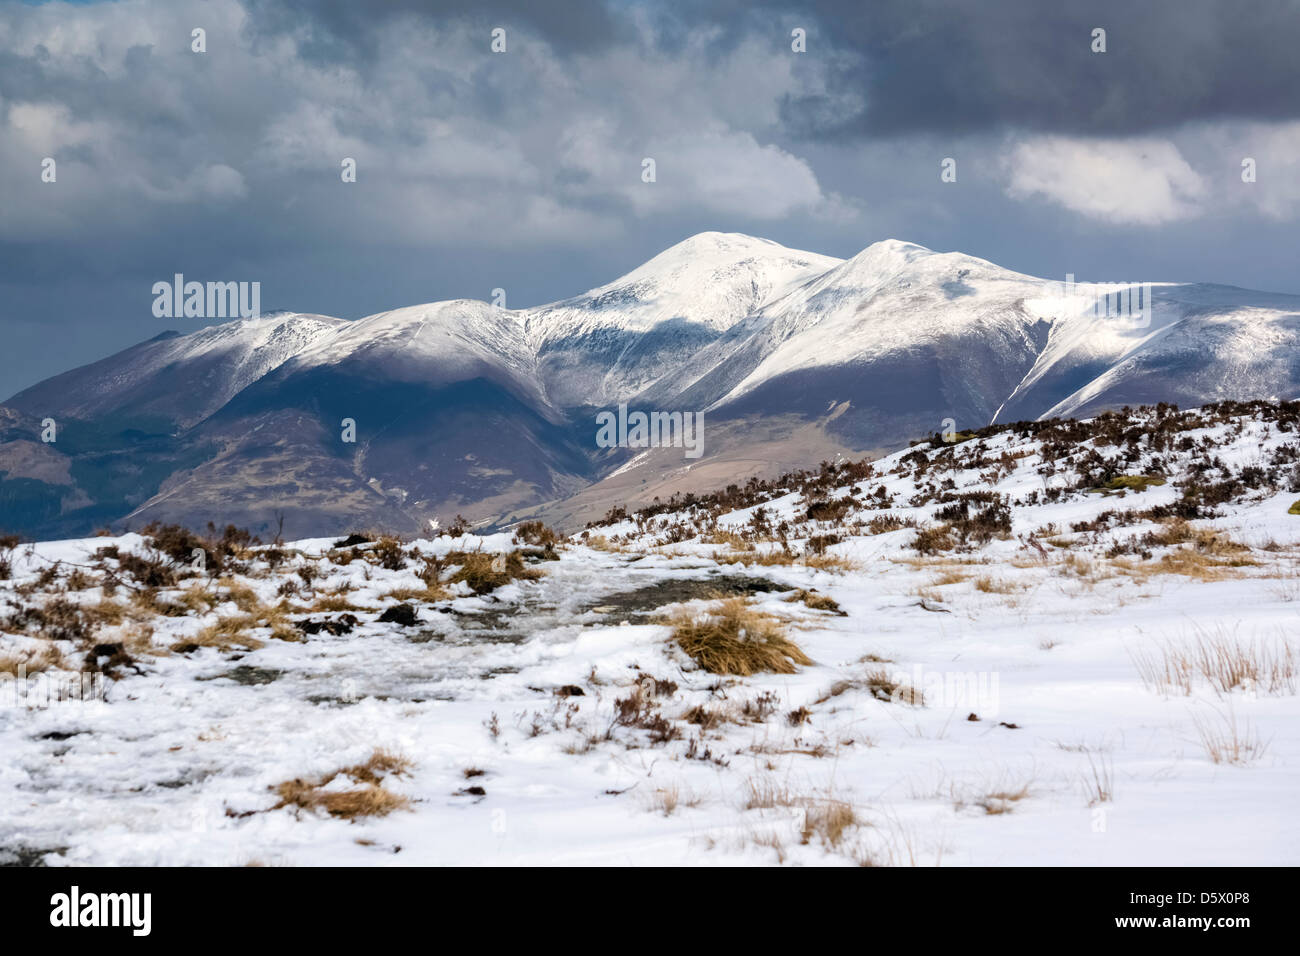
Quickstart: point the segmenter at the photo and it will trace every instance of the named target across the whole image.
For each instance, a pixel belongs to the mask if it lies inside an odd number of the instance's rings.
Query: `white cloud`
[[[376,28],[377,56],[363,68],[300,55],[296,46],[306,35],[252,36],[238,1],[180,2],[127,0],[114,4],[24,8],[19,16],[0,11],[0,53],[29,58],[38,50],[41,102],[11,106],[0,127],[0,176],[34,178],[40,156],[55,155],[61,165],[58,191],[29,192],[0,225],[0,236],[106,232],[176,214],[176,203],[241,202],[289,213],[303,232],[432,242],[483,241],[494,234],[511,243],[607,235],[649,216],[712,213],[727,221],[773,220],[810,211],[834,216],[842,203],[824,193],[809,162],[771,143],[783,98],[821,89],[824,79],[812,59],[796,71],[793,56],[773,56],[769,40],[749,38],[728,50],[714,50],[703,33],[670,53],[650,42],[652,26],[639,19],[641,34],[591,52],[557,56],[545,42],[516,27],[507,55],[487,54],[481,30],[452,20],[429,23],[398,17]],[[195,23],[207,27],[208,53],[191,53],[188,33]],[[658,183],[648,187],[640,178],[642,157],[654,156],[660,164]],[[76,202],[77,219],[51,216],[51,197]],[[338,174],[344,156],[358,160],[358,182],[343,185]],[[86,84],[86,63],[93,63],[97,86]]]
[[[1201,137],[1206,151],[1223,158],[1224,183],[1222,201],[1230,209],[1250,208],[1272,220],[1290,220],[1300,214],[1300,122],[1236,123],[1219,125],[1206,129]],[[1242,180],[1242,161],[1248,158],[1255,160],[1255,182],[1247,183]]]
[[[1089,139],[1060,136],[1037,136],[1012,144],[1004,164],[1008,179],[1006,193],[1015,199],[1044,198],[1090,218],[1121,224],[1157,225],[1192,218],[1202,214],[1209,191],[1205,179],[1192,168],[1174,143],[1159,138]]]

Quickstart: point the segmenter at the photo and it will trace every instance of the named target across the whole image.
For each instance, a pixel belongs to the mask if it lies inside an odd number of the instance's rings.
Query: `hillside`
[[[1293,800],[1299,781],[1296,619],[1300,574],[1300,403],[1252,402],[1183,410],[1163,404],[1077,420],[1022,421],[927,439],[875,462],[847,461],[613,513],[567,540],[533,524],[482,537],[456,527],[424,539],[350,537],[259,543],[233,529],[198,537],[179,529],[32,545],[8,542],[0,555],[0,672],[29,677],[0,683],[0,693],[24,692],[23,706],[0,708],[0,857],[13,863],[160,864],[694,863],[932,865],[1296,865],[1300,850]],[[90,701],[50,701],[75,680]]]

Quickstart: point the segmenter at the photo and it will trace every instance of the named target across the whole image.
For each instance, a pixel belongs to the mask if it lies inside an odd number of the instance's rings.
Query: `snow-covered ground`
[[[122,555],[158,556],[149,538],[136,535],[16,546],[0,591],[0,670],[45,659],[45,675],[0,682],[0,859],[66,864],[540,864],[1293,865],[1300,861],[1297,618],[1300,594],[1300,516],[1294,515],[1295,408],[1271,406],[1191,417],[1143,412],[1099,438],[1072,431],[997,430],[955,443],[928,442],[862,469],[835,465],[725,506],[718,498],[615,521],[553,547],[507,534],[407,542],[400,551],[314,539],[275,549],[239,547],[238,572],[196,574],[144,591],[147,572]],[[735,595],[799,646],[812,663],[746,677],[706,672],[676,644],[672,611],[684,609],[701,620]],[[354,792],[370,786],[398,798],[386,815],[335,815],[285,794]],[[454,577],[474,552],[516,556],[514,580],[478,594]],[[42,689],[91,665],[109,671],[83,700],[43,700]],[[196,637],[207,627],[251,611],[270,623],[235,635],[253,647]],[[1098,472],[1164,479],[1126,492],[1079,487]],[[406,760],[404,772],[380,761],[376,779],[336,771],[365,764],[377,750]],[[971,491],[969,525],[935,513]],[[918,551],[918,530],[947,524],[951,533]],[[377,620],[398,603],[415,608],[416,623]],[[1162,687],[1152,674],[1187,660],[1187,671]],[[1005,495],[1009,528],[990,510],[988,495]],[[305,634],[299,621],[341,623]],[[1196,668],[1197,648],[1217,659]]]

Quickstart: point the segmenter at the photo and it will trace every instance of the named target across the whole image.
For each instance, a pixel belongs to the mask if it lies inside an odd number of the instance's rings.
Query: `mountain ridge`
[[[83,533],[87,522],[229,520],[265,529],[286,512],[299,532],[331,532],[367,522],[409,532],[458,513],[489,525],[532,514],[571,524],[611,494],[658,494],[731,473],[744,477],[831,456],[883,452],[952,422],[958,428],[1165,401],[1192,406],[1224,399],[1287,398],[1300,393],[1300,297],[1205,283],[1148,283],[1143,322],[1107,314],[1107,291],[1039,279],[960,252],[940,252],[895,238],[876,241],[849,259],[818,255],[739,233],[704,232],[687,238],[609,283],[559,301],[517,311],[467,298],[392,309],[354,320],[285,312],[157,337],[24,390],[9,398],[0,425],[0,524],[30,533]],[[618,406],[705,413],[706,455],[695,463],[668,449],[599,448],[595,443],[594,411]],[[58,442],[40,442],[42,420],[58,421]]]

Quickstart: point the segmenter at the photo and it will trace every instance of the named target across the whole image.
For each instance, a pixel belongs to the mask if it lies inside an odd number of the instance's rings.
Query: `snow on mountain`
[[[738,398],[762,382],[798,369],[869,359],[951,339],[998,324],[1020,327],[1034,322],[1017,307],[1018,301],[1040,281],[956,252],[942,255],[911,243],[885,239],[778,300],[763,311],[772,317],[765,332],[777,348],[725,397]]]
[[[646,396],[663,403],[674,391],[724,417],[797,409],[808,415],[849,402],[837,426],[863,444],[882,438],[901,440],[900,428],[934,427],[950,416],[964,425],[1092,411],[1106,407],[1166,400],[1192,405],[1225,398],[1290,397],[1300,392],[1299,297],[1196,284],[1149,283],[1154,305],[1136,321],[1106,304],[1114,289],[1037,279],[964,254],[934,252],[914,244],[887,239],[773,300],[650,388]]]
[[[462,299],[430,303],[375,314],[338,327],[333,335],[321,339],[299,353],[285,371],[291,373],[319,367],[355,363],[375,370],[390,380],[447,384],[483,377],[505,382],[532,401],[544,403],[536,375],[533,353],[526,342],[520,314],[479,301]]]
[[[1263,398],[1291,398],[1300,393],[1300,297],[1263,293],[1203,284],[1156,286],[1152,328],[1131,331],[1108,351],[1094,345],[1094,355],[1100,351],[1101,372],[1049,406],[1058,394],[1034,395],[1028,409],[1037,409],[1035,416],[1074,416],[1108,407],[1166,401],[1189,405],[1247,396]],[[1075,350],[1053,361],[1053,366],[1097,366],[1097,361],[1079,360]],[[1124,335],[1122,322],[1092,319],[1091,325],[1109,325],[1112,339]],[[1093,341],[1106,342],[1100,334]]]
[[[771,241],[738,234],[705,232],[678,243],[621,278],[576,297],[524,312],[527,340],[538,356],[538,365],[552,399],[561,406],[614,404],[636,394],[766,303],[838,263],[839,259],[790,249]]]
[[[198,329],[188,334],[166,333],[95,363],[52,377],[13,396],[6,404],[39,417],[98,419],[114,415],[130,419],[152,419],[181,429],[201,421],[249,385],[312,345],[327,339],[347,324],[345,320],[319,315],[282,312]]]
[[[0,450],[0,473],[58,475],[63,484],[9,489],[23,502],[21,527],[80,527],[72,502],[93,501],[84,521],[143,514],[184,520],[187,507],[217,519],[240,487],[240,516],[262,527],[275,510],[301,508],[304,525],[334,528],[356,512],[411,528],[448,509],[492,521],[523,507],[556,505],[555,520],[566,521],[605,498],[604,477],[618,477],[620,496],[733,469],[750,476],[818,456],[886,451],[953,422],[957,428],[1164,401],[1190,406],[1226,398],[1293,397],[1300,392],[1300,298],[1203,284],[1153,284],[1154,308],[1139,324],[1098,307],[1107,291],[1026,276],[964,253],[938,252],[895,239],[876,242],[846,261],[795,250],[755,237],[707,231],[681,242],[611,283],[563,301],[516,312],[469,300],[434,302],[350,320],[284,313],[161,337],[28,389],[9,402],[27,418]],[[596,447],[592,411],[624,402],[641,408],[706,412],[705,457],[697,462]],[[95,454],[117,443],[114,461],[33,463],[31,423],[46,417],[93,420],[53,451],[57,456]],[[344,417],[362,425],[356,448],[337,442]],[[588,486],[594,495],[566,508]]]

